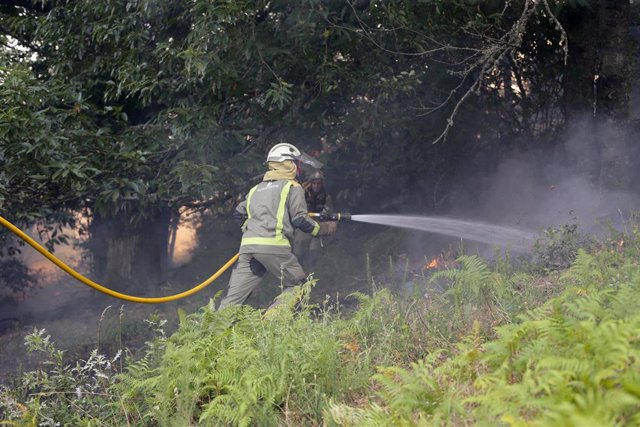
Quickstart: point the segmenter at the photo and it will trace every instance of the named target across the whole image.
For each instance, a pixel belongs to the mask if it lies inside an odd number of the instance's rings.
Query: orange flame
[[[438,258],[433,258],[430,262],[426,263],[425,264],[424,269],[433,269],[438,267],[439,265]]]

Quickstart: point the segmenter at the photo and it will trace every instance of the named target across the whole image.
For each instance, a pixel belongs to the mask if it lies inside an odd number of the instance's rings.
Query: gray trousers
[[[284,254],[262,254],[255,253],[251,254],[240,254],[238,261],[233,269],[229,283],[229,288],[225,297],[221,300],[219,310],[229,305],[239,304],[243,304],[260,283],[267,271],[271,274],[280,279],[284,292],[288,292],[293,291],[295,286],[299,285],[305,282],[307,277],[297,259],[292,253]]]
[[[305,233],[298,229],[296,229],[294,233],[293,252],[296,257],[303,268],[305,270],[309,272],[315,272],[317,262],[322,244],[323,237],[314,237],[307,233]]]

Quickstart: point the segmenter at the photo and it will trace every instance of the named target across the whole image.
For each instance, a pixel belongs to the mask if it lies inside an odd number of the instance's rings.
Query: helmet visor
[[[302,152],[298,159],[299,161],[312,167],[316,169],[320,169],[324,166],[322,162],[319,161],[313,157],[304,152]]]

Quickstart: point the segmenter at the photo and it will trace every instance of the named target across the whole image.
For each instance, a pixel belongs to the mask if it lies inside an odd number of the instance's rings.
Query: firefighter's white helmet
[[[271,148],[268,154],[267,158],[267,162],[283,162],[287,160],[294,160],[299,159],[302,154],[300,150],[291,144],[287,143],[280,143]]]

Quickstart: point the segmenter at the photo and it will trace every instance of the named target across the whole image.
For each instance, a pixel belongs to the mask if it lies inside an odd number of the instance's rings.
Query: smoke
[[[621,228],[633,210],[638,208],[640,199],[632,187],[636,180],[634,162],[630,144],[633,139],[631,132],[608,123],[596,125],[584,119],[566,127],[567,131],[561,142],[545,150],[536,148],[508,156],[490,173],[472,173],[451,189],[456,195],[451,211],[452,215],[537,231],[564,223],[575,221],[583,231],[594,232],[604,229],[605,222]],[[465,200],[473,200],[473,204],[465,203]]]
[[[541,236],[545,229],[571,223],[577,224],[579,232],[607,236],[611,227],[627,232],[630,215],[640,207],[640,198],[634,188],[638,178],[637,155],[631,143],[636,139],[633,131],[608,123],[595,124],[587,118],[565,126],[565,132],[551,141],[519,142],[517,151],[513,151],[496,160],[495,152],[479,152],[469,161],[463,161],[458,165],[455,176],[443,186],[439,198],[447,201],[435,210],[416,205],[397,212],[421,215],[435,215],[446,218],[486,223],[504,227],[510,227]],[[414,266],[443,252],[454,253],[475,253],[491,258],[496,248],[520,253],[520,249],[512,245],[497,246],[441,236],[433,233],[415,232],[405,233],[408,252]],[[416,193],[416,199],[426,200],[434,194],[433,186],[423,185]]]

